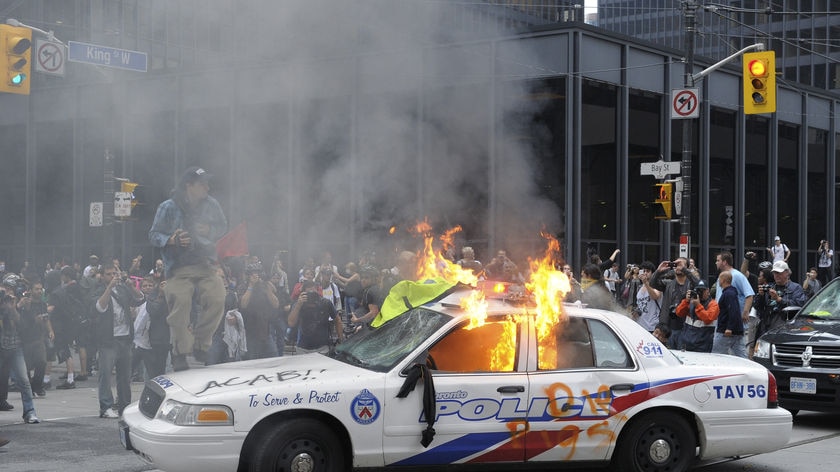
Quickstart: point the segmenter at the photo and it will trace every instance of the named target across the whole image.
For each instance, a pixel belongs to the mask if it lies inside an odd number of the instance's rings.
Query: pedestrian
[[[765,248],[770,252],[772,256],[772,261],[775,262],[782,261],[787,262],[790,256],[790,251],[788,247],[782,242],[779,236],[775,236],[773,246]]]
[[[177,371],[189,369],[185,356],[191,352],[195,360],[201,363],[206,363],[206,353],[212,343],[212,338],[224,314],[225,286],[216,269],[217,258],[216,243],[226,232],[227,221],[218,201],[209,195],[209,173],[201,167],[191,167],[186,170],[170,198],[159,205],[149,235],[151,245],[160,248],[164,266],[164,275],[167,281],[164,291],[170,313],[167,319],[170,328],[173,347],[172,358],[173,369]],[[194,294],[201,309],[195,323],[191,326],[190,319]]]
[[[96,325],[96,333],[99,344],[98,391],[100,418],[117,418],[131,401],[131,358],[134,335],[132,316],[132,309],[141,305],[145,300],[144,296],[128,278],[118,271],[114,265],[106,262],[101,268],[102,282],[97,290],[102,290],[95,302],[95,309],[98,314]],[[116,373],[116,383],[117,397],[115,402],[112,389],[112,373]]]
[[[656,327],[660,322],[660,300],[662,295],[660,291],[653,287],[650,283],[655,267],[651,261],[645,261],[640,266],[639,278],[641,285],[636,294],[635,304],[634,310],[631,315],[643,328],[652,333]]]
[[[815,295],[822,287],[820,282],[818,278],[818,271],[815,267],[811,267],[807,273],[805,278],[802,284],[802,287],[805,292],[807,299],[809,299]]]
[[[303,353],[319,352],[323,354],[328,354],[333,345],[332,337],[335,332],[340,342],[344,338],[343,329],[341,320],[333,304],[318,293],[315,288],[315,283],[307,280],[302,287],[302,293],[292,308],[289,317],[289,326],[299,327],[299,335],[296,347],[296,353]]]
[[[717,303],[711,296],[709,289],[703,280],[699,280],[693,290],[688,291],[677,307],[676,315],[684,319],[682,338],[682,348],[687,351],[706,352],[712,352],[715,329],[715,323],[719,315],[719,307]]]
[[[718,303],[720,310],[718,318],[716,331],[714,335],[712,353],[729,354],[744,358],[748,358],[744,338],[744,325],[738,300],[738,290],[732,286],[733,275],[731,271],[723,271],[718,278],[718,290],[721,294]]]
[[[677,307],[686,297],[687,292],[698,284],[698,279],[688,269],[688,258],[680,257],[673,261],[662,261],[650,279],[650,285],[663,293],[660,302],[661,310],[659,314],[659,322],[668,324],[671,331],[669,347],[673,349],[683,349],[681,337],[685,319],[677,315]]]
[[[30,424],[41,423],[36,414],[33,399],[33,395],[26,368],[22,343],[18,334],[18,325],[20,321],[20,315],[17,309],[18,296],[22,294],[26,289],[24,280],[15,273],[7,273],[0,283],[0,411],[10,411],[15,408],[8,401],[8,381],[10,374],[14,375],[21,397],[23,408],[22,416],[25,423]]]
[[[822,286],[824,286],[833,279],[833,261],[834,251],[831,249],[829,241],[824,239],[820,243],[818,250],[818,277]]]

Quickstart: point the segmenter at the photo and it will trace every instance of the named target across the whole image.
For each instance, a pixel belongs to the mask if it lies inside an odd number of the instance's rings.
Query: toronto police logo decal
[[[351,414],[356,422],[363,425],[371,424],[377,419],[380,411],[380,404],[378,400],[371,392],[364,388],[352,401],[350,407]]]

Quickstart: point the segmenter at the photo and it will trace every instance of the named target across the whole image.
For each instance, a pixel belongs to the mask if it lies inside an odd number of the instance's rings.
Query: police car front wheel
[[[250,467],[250,472],[284,471],[293,472],[342,472],[346,470],[344,451],[338,438],[327,426],[316,420],[303,418],[284,421],[271,428],[255,447],[253,460]]]

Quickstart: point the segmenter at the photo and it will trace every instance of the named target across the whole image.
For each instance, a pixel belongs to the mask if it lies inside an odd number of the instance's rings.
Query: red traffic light
[[[748,68],[750,75],[758,77],[763,77],[767,75],[767,69],[768,71],[767,65],[765,61],[756,59],[749,62]]]

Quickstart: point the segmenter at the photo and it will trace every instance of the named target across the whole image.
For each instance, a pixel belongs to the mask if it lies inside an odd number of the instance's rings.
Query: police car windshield
[[[831,282],[822,290],[807,302],[798,315],[828,320],[840,320],[840,277]]]
[[[335,358],[346,363],[380,372],[387,372],[453,318],[447,315],[421,308],[415,308],[387,322],[377,329],[352,337],[348,341],[337,346]]]

